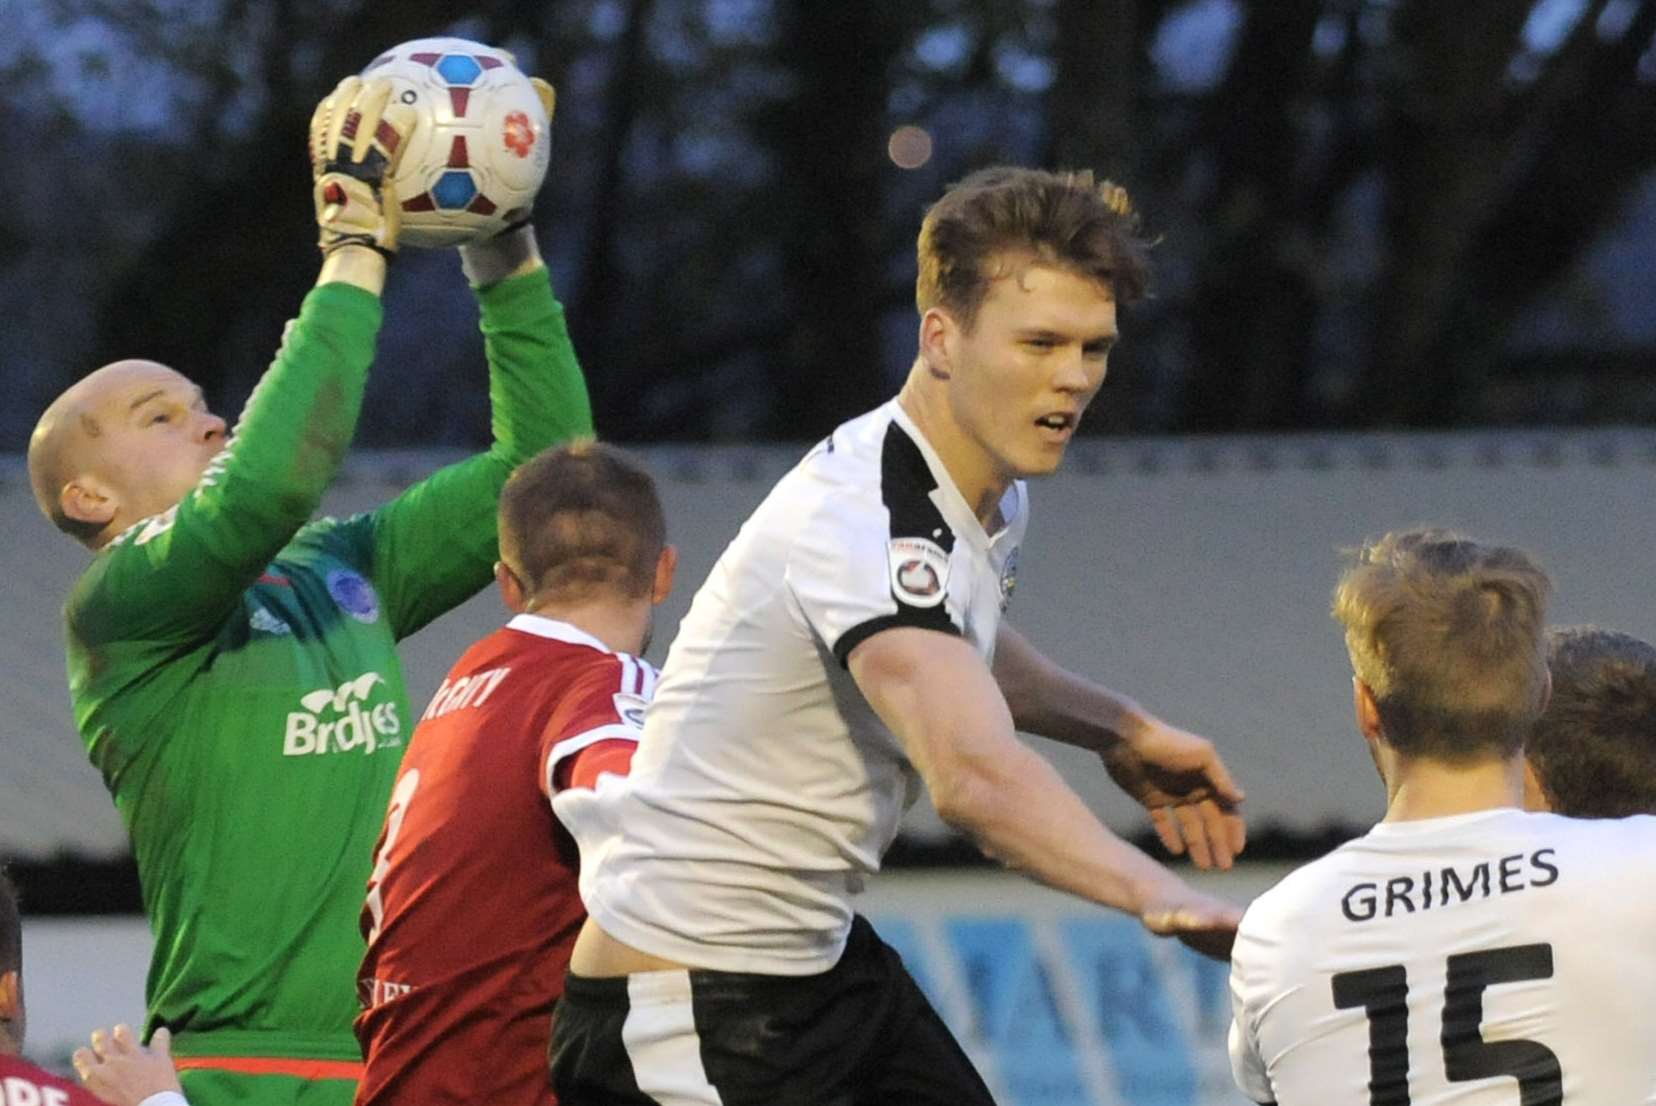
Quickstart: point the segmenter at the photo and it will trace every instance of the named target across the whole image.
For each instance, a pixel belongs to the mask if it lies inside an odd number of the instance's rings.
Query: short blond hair
[[[1332,614],[1343,627],[1353,670],[1375,696],[1386,741],[1401,752],[1456,763],[1517,753],[1544,705],[1548,674],[1543,636],[1551,580],[1529,555],[1513,548],[1485,545],[1446,530],[1422,529],[1388,534],[1355,550],[1334,591]]]

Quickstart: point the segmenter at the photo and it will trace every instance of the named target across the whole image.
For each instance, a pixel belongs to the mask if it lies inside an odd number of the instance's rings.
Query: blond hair
[[[1353,669],[1375,696],[1386,741],[1401,752],[1453,762],[1516,754],[1543,706],[1548,677],[1542,636],[1551,581],[1528,555],[1516,549],[1481,544],[1445,530],[1424,529],[1388,534],[1356,551],[1334,590],[1332,614],[1342,624]]]

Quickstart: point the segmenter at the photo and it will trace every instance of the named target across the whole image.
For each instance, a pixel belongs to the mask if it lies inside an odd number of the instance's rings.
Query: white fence
[[[896,947],[1004,1106],[1230,1106],[1247,1101],[1232,1088],[1224,1042],[1229,1020],[1227,968],[1145,933],[1137,922],[1000,872],[949,873],[888,873],[875,882],[861,906],[886,941]],[[142,988],[150,937],[141,918],[30,921],[25,927],[30,1056],[66,1072],[68,1055],[93,1027],[142,1018]],[[1235,873],[1196,877],[1203,888],[1245,902],[1279,878],[1284,869],[1255,864]]]
[[[1170,720],[1218,739],[1245,788],[1252,822],[1308,832],[1329,823],[1364,825],[1380,813],[1379,790],[1350,718],[1349,677],[1340,636],[1326,612],[1339,549],[1388,529],[1429,522],[1526,547],[1539,555],[1556,579],[1555,622],[1593,621],[1656,639],[1656,587],[1649,554],[1656,536],[1656,431],[1078,441],[1062,474],[1032,486],[1033,515],[1009,619],[1056,659],[1135,697]],[[36,514],[19,461],[0,462],[0,617],[7,629],[0,637],[0,855],[44,857],[67,849],[107,856],[124,850],[122,829],[72,730],[65,693],[58,609],[85,556]],[[662,485],[672,539],[681,546],[680,587],[660,618],[657,658],[701,579],[749,511],[802,448],[660,448],[639,451]],[[411,639],[404,648],[411,693],[419,705],[467,643],[498,625],[504,611],[487,593]],[[356,455],[325,506],[339,514],[378,503],[444,459],[426,454]],[[1121,802],[1090,757],[1043,746],[1098,812],[1120,831],[1144,828],[1138,810]],[[911,833],[936,832],[935,821],[923,807],[907,823]]]

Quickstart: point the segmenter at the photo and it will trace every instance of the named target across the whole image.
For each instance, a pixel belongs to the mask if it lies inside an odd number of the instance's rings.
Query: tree
[[[157,0],[44,0],[50,20],[102,29],[100,96],[49,96],[39,68],[77,63],[24,46],[1,56],[21,192],[69,198],[73,225],[10,208],[0,219],[7,307],[84,305],[93,325],[20,340],[41,404],[91,362],[139,352],[198,375],[221,406],[247,392],[314,272],[302,139],[310,108],[332,82],[388,42],[448,31],[517,44],[561,87],[552,172],[536,215],[607,435],[624,439],[810,437],[884,397],[913,348],[908,326],[916,214],[949,181],[996,160],[1093,169],[1128,184],[1160,240],[1155,298],[1133,310],[1090,432],[1445,425],[1553,413],[1513,384],[1511,337],[1518,322],[1578,273],[1584,255],[1616,227],[1656,162],[1656,0],[1585,0],[1573,18],[1541,0],[1032,0],[744,0],[474,0],[469,4],[219,0],[163,22]],[[429,281],[453,279],[442,258],[409,256],[393,276],[381,356],[411,362],[371,381],[363,442],[471,442],[487,431],[481,395],[445,406],[442,421],[406,396],[445,396],[450,375],[473,371],[478,352],[461,314],[422,309]],[[172,104],[164,130],[112,127],[95,113],[143,100],[125,84],[131,72],[158,73]],[[932,161],[908,173],[892,166],[885,143],[898,122],[927,126],[936,142]],[[1593,381],[1591,337],[1548,368]],[[73,160],[121,164],[119,175],[62,171]],[[1616,350],[1625,386],[1649,351]]]

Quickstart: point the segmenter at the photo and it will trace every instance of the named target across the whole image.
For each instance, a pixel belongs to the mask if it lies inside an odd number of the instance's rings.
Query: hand
[[[1235,905],[1201,893],[1181,883],[1177,889],[1152,901],[1141,913],[1142,924],[1154,935],[1175,937],[1192,950],[1214,959],[1229,960],[1243,912]]]
[[[345,245],[364,245],[390,258],[396,251],[400,211],[392,179],[417,118],[413,108],[392,98],[392,85],[385,79],[366,80],[348,76],[315,108],[310,127],[310,153],[320,248],[325,255]]]
[[[461,243],[458,247],[463,271],[469,283],[476,288],[486,288],[506,279],[524,274],[541,265],[542,261],[531,225],[531,210],[526,207],[519,218],[494,235],[477,241]],[[555,111],[556,94],[552,85],[541,78],[529,78],[544,108],[549,126]]]
[[[535,89],[545,111],[548,126],[550,126],[555,113],[556,103],[556,93],[554,87],[547,81],[538,77],[531,77],[530,81]]]
[[[1159,838],[1168,851],[1178,856],[1187,850],[1199,868],[1229,868],[1235,855],[1245,848],[1245,828],[1237,809],[1244,798],[1210,741],[1151,718],[1100,755],[1114,782],[1148,809]]]
[[[130,1027],[119,1023],[109,1034],[100,1029],[91,1033],[91,1046],[75,1049],[71,1061],[83,1084],[100,1099],[115,1106],[136,1106],[149,1096],[167,1091],[182,1092],[170,1053],[170,1031],[164,1027],[156,1029],[148,1049],[139,1043]]]

